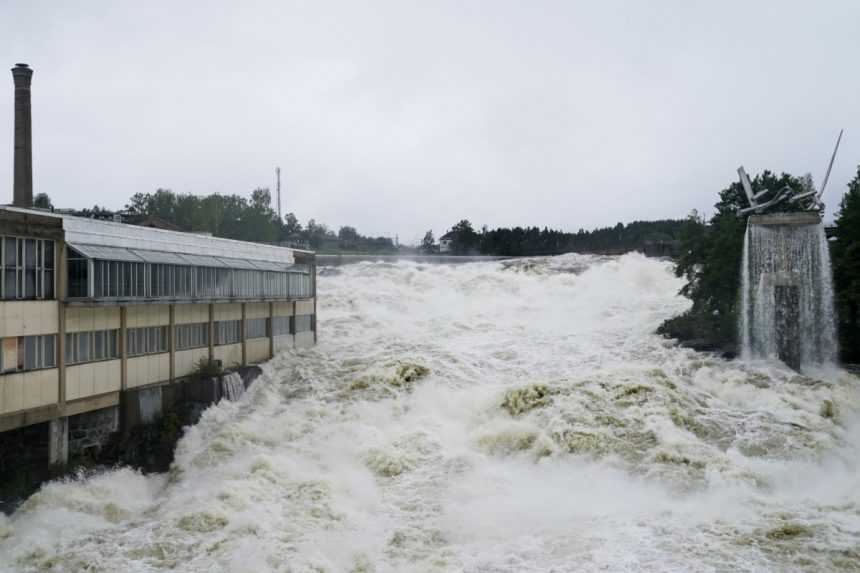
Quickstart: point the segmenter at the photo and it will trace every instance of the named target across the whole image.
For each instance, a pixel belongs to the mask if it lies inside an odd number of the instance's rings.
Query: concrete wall
[[[293,302],[275,302],[273,305],[274,316],[293,316]]]
[[[59,306],[57,301],[3,301],[0,305],[0,338],[15,336],[24,336],[46,334],[53,334],[58,332],[58,316]]]
[[[157,354],[134,357],[127,360],[127,387],[132,388],[145,385],[169,380],[170,376],[170,357],[169,353],[161,353]]]
[[[250,339],[246,341],[246,359],[249,364],[254,364],[262,362],[269,359],[269,338],[257,338],[255,339]]]
[[[88,363],[66,367],[65,383],[66,387],[66,400],[73,400],[120,390],[121,386],[121,359]]]
[[[247,303],[246,306],[246,319],[265,318],[269,317],[269,303]]]
[[[178,351],[175,354],[175,377],[181,377],[186,376],[192,373],[201,359],[209,359],[208,347]]]
[[[127,309],[126,328],[132,328],[169,325],[170,321],[169,316],[169,305],[142,305],[140,306],[129,306]]]
[[[302,300],[296,301],[296,309],[295,311],[296,315],[310,315],[314,314],[314,299],[308,299],[306,300]]]
[[[66,333],[119,329],[121,325],[120,316],[120,309],[116,307],[93,308],[73,307],[66,307]]]
[[[209,321],[209,304],[179,304],[175,306],[174,315],[176,324],[204,323]]]
[[[59,404],[59,372],[57,368],[0,375],[0,415]],[[22,336],[58,333],[60,307],[58,301],[4,301],[0,306],[0,337]],[[119,391],[121,384],[121,360],[112,360],[67,366],[65,380],[65,399],[70,402]],[[69,333],[115,329],[121,328],[121,310],[117,307],[65,307],[65,330]],[[171,377],[169,352],[127,359],[127,389],[168,381]],[[131,328],[170,325],[169,305],[132,305],[126,309],[126,327]],[[175,352],[174,378],[188,376],[195,368],[200,359],[208,357],[208,347]],[[176,324],[209,322],[209,304],[175,304],[174,319]],[[293,348],[305,348],[314,344],[314,332],[304,332],[297,335],[279,335],[271,342],[275,352]],[[276,302],[271,305],[274,316],[292,316],[294,312],[298,315],[314,314],[314,299],[292,302]],[[269,359],[270,347],[268,338],[246,340],[245,349],[247,363],[258,363]],[[213,347],[214,358],[221,361],[228,368],[242,363],[242,343]],[[214,321],[242,319],[241,303],[225,303],[214,305]],[[245,319],[266,318],[270,317],[270,303],[245,303]],[[58,339],[57,349],[59,361],[60,343]]]
[[[315,336],[313,331],[307,331],[305,332],[295,333],[295,348],[306,348],[314,346],[315,342]]]
[[[229,368],[242,363],[242,343],[233,344],[218,346],[214,346],[214,359],[221,360],[224,368]]]
[[[295,348],[294,336],[290,334],[285,335],[279,335],[274,338],[274,349],[276,353],[282,351]]]
[[[15,373],[0,376],[0,415],[21,410],[31,409],[58,403],[58,390],[59,372],[57,368]]]
[[[242,318],[241,303],[228,303],[226,304],[216,304],[214,307],[214,321],[239,320]]]

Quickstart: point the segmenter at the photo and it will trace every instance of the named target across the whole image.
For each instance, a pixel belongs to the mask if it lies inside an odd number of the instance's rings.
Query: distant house
[[[444,253],[451,252],[453,247],[454,235],[449,232],[442,236],[439,240],[439,252]]]

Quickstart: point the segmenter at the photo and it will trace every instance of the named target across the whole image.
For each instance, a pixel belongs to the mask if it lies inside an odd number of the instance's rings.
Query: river
[[[167,475],[145,476],[125,468],[46,485],[10,517],[0,517],[0,571],[368,572],[769,571],[860,571],[860,404],[855,377],[836,369],[802,377],[774,362],[737,363],[680,348],[652,333],[662,320],[688,308],[669,263],[632,254],[619,257],[568,256],[448,265],[368,262],[321,270],[319,281],[319,346],[276,356],[241,400],[212,406],[178,444],[175,464]]]

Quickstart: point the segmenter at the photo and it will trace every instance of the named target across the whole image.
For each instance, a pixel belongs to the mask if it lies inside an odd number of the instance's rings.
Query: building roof
[[[265,244],[205,236],[189,233],[79,217],[37,209],[29,209],[11,206],[0,206],[0,211],[18,214],[60,219],[67,244],[88,258],[98,258],[206,266],[252,267],[267,270],[280,270],[295,263],[294,249]]]

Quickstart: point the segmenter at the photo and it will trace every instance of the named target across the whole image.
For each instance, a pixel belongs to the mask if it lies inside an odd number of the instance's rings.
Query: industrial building
[[[62,465],[68,457],[70,420],[93,414],[106,418],[119,430],[126,416],[138,421],[159,412],[162,388],[184,383],[202,361],[232,368],[266,361],[281,349],[310,346],[316,342],[315,256],[312,252],[78,217],[33,208],[30,112],[30,68],[20,63],[12,70],[15,83],[15,143],[13,204],[0,209],[0,433],[44,423],[49,434],[50,462]]]

